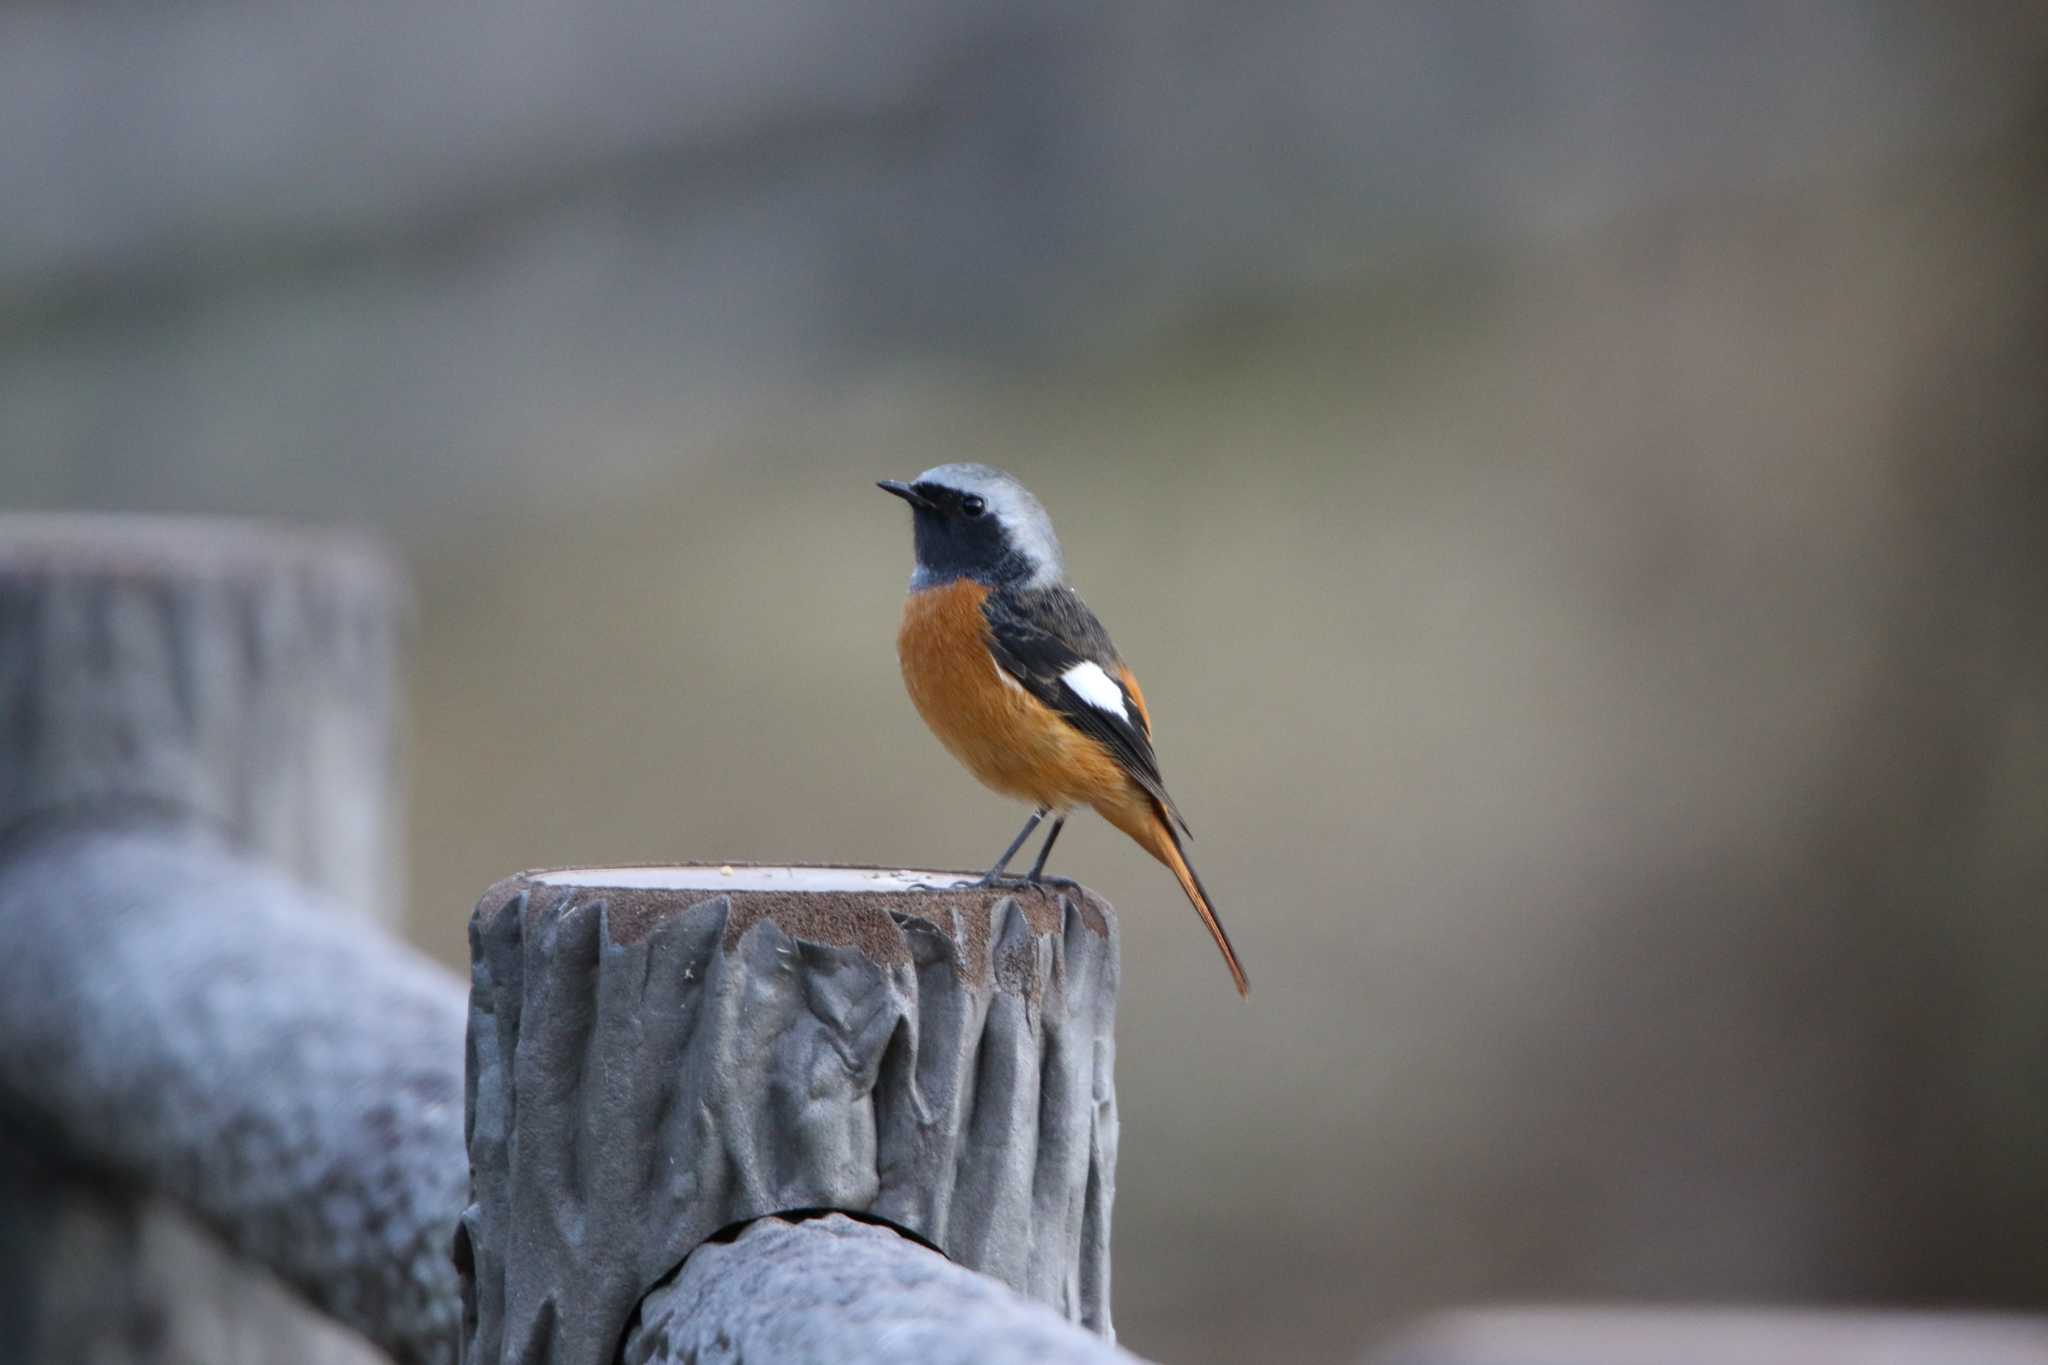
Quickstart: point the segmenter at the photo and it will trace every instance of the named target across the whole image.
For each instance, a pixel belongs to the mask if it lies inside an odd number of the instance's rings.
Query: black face
[[[1035,568],[1012,548],[1004,528],[981,496],[938,484],[923,482],[911,485],[883,482],[879,486],[913,505],[917,572],[915,582],[918,587],[935,586],[965,578],[993,586],[1024,582]]]

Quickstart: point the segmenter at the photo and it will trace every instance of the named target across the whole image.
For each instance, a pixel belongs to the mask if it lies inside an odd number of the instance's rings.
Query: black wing
[[[1102,624],[1071,589],[1061,585],[1050,589],[993,591],[984,601],[983,614],[989,625],[991,651],[1000,668],[1074,727],[1101,743],[1121,766],[1146,792],[1158,800],[1184,832],[1187,828],[1162,780],[1143,710],[1124,685],[1123,664]],[[1064,682],[1064,675],[1076,665],[1093,662],[1101,669],[1122,699],[1124,716],[1091,704]]]

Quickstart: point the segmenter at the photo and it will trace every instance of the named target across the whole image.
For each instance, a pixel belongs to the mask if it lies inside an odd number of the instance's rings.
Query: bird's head
[[[1048,587],[1060,582],[1063,572],[1059,545],[1045,509],[1021,483],[1005,472],[981,464],[957,463],[930,468],[909,484],[883,479],[877,486],[907,501],[913,509],[916,565],[911,584],[914,591],[966,578],[993,587]]]

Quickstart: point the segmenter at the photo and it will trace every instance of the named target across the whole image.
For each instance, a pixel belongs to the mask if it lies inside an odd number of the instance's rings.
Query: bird
[[[927,470],[911,481],[879,480],[877,487],[907,502],[913,511],[914,567],[898,633],[898,654],[905,685],[919,714],[945,748],[986,787],[1034,806],[1031,816],[990,870],[970,886],[1073,883],[1043,873],[1054,843],[1075,806],[1089,806],[1171,871],[1220,952],[1240,996],[1247,996],[1249,980],[1183,844],[1191,834],[1162,778],[1153,745],[1151,715],[1141,688],[1098,619],[1066,579],[1061,549],[1046,508],[1014,476],[985,464],[949,462]],[[1047,815],[1054,817],[1035,861],[1022,880],[1005,876],[1009,864]]]

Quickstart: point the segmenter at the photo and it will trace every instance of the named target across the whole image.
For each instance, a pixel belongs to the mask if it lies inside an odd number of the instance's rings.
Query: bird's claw
[[[964,882],[960,884],[961,889],[973,889],[982,890],[993,889],[1016,890],[1023,889],[1031,885],[1030,881],[1023,877],[990,873]]]
[[[999,888],[1016,889],[1029,885],[1026,879],[1006,876],[1000,877],[985,874],[975,878],[966,878],[941,884],[921,882],[910,883],[908,890],[937,893]]]
[[[1053,876],[1022,876],[985,874],[975,878],[967,878],[944,884],[918,882],[910,883],[906,889],[917,892],[936,893],[996,889],[1014,891],[1055,889],[1072,892],[1080,892],[1080,883],[1068,878]]]

